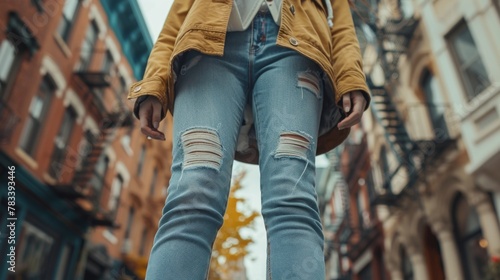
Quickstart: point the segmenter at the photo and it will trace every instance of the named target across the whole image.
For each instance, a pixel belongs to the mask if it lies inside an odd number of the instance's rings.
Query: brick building
[[[373,100],[370,110],[364,116],[362,127],[365,135],[370,168],[368,173],[359,172],[357,177],[365,182],[373,181],[373,192],[369,200],[382,229],[382,254],[365,255],[364,261],[384,262],[388,274],[382,277],[373,271],[367,276],[345,273],[345,268],[357,269],[352,250],[365,242],[362,238],[357,241],[354,232],[345,231],[345,224],[357,224],[359,219],[352,215],[352,207],[357,203],[349,195],[359,187],[349,182],[347,175],[365,165],[364,161],[347,161],[348,170],[340,173],[345,185],[346,201],[334,200],[332,208],[344,213],[342,217],[350,215],[348,223],[335,224],[330,235],[335,245],[337,238],[345,238],[352,243],[338,242],[338,255],[329,269],[342,268],[334,277],[346,279],[419,279],[485,279],[488,262],[494,256],[500,256],[500,179],[495,168],[500,164],[500,80],[498,74],[500,70],[500,37],[496,35],[500,25],[500,0],[438,0],[434,1],[412,0],[395,1],[391,0],[369,1],[351,0],[354,18],[364,59],[365,69]],[[345,150],[336,153],[346,154]]]
[[[5,258],[10,249],[6,241],[7,203],[14,195],[5,188],[0,189],[1,212],[0,279],[14,279],[27,276],[38,279],[115,279],[117,273],[138,276],[143,274],[166,194],[166,187],[170,176],[171,142],[169,137],[166,142],[148,141],[140,132],[138,122],[131,114],[132,103],[126,100],[129,84],[141,78],[153,44],[136,0],[65,0],[10,1],[0,0],[0,111],[0,184],[7,186],[9,166],[15,166],[15,237],[16,273],[10,273]],[[159,128],[168,136],[171,132],[171,120],[169,115]]]
[[[348,279],[363,280],[368,279],[379,280],[386,279],[387,272],[383,260],[383,233],[382,224],[378,217],[374,203],[375,191],[371,170],[371,162],[367,142],[367,134],[362,126],[354,126],[346,142],[326,155],[331,163],[328,168],[322,171],[318,183],[318,191],[321,198],[320,207],[323,217],[326,245],[327,279]]]

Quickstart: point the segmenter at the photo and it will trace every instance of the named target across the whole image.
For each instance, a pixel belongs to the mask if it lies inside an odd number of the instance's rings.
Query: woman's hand
[[[141,102],[139,109],[139,118],[141,126],[141,132],[146,135],[154,139],[161,140],[165,141],[165,136],[162,132],[158,130],[159,124],[161,117],[162,106],[160,102],[156,97],[151,95]]]
[[[342,96],[342,106],[344,111],[348,116],[337,125],[339,130],[347,128],[359,123],[364,112],[364,108],[366,107],[366,100],[362,92],[358,90],[346,94]]]

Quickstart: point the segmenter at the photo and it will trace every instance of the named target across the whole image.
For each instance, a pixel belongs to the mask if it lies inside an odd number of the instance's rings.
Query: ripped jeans
[[[177,74],[174,112],[172,173],[167,198],[151,252],[146,276],[146,280],[188,280],[207,279],[212,246],[217,233],[222,224],[228,198],[235,150],[246,104],[251,104],[259,153],[259,164],[261,175],[262,212],[268,237],[268,260],[267,279],[296,279],[319,280],[325,279],[325,268],[323,250],[324,240],[317,202],[315,186],[315,156],[323,95],[322,71],[317,64],[293,50],[275,45],[278,28],[269,13],[259,13],[246,31],[227,33],[224,57],[204,55],[194,51],[185,53],[180,70]]]

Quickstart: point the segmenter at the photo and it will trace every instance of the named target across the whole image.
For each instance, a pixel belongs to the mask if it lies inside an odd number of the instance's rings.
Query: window
[[[55,280],[61,280],[70,278],[68,275],[70,266],[71,256],[73,252],[73,246],[68,244],[67,244],[65,245],[64,245],[61,253],[60,262],[59,262],[56,274]]]
[[[111,70],[113,63],[113,57],[110,51],[106,51],[103,61],[102,70],[103,73],[109,74]]]
[[[56,137],[54,140],[54,150],[53,150],[51,162],[49,170],[49,175],[58,180],[61,175],[62,169],[65,165],[66,149],[68,145],[73,128],[76,120],[77,114],[73,107],[68,106],[64,113],[62,124]]]
[[[126,95],[128,94],[128,90],[126,81],[124,77],[122,76],[119,77],[120,87],[120,93]]]
[[[111,193],[110,198],[108,204],[108,209],[112,212],[114,217],[116,217],[117,212],[119,204],[120,197],[123,184],[123,179],[121,175],[117,175],[114,180],[111,187]]]
[[[445,110],[444,101],[440,93],[437,79],[427,70],[424,70],[420,84],[423,90],[427,103],[429,115],[433,128],[436,139],[443,139],[448,137],[448,130],[446,125],[445,116]]]
[[[145,158],[146,148],[144,144],[143,143],[141,150],[139,159],[139,163],[137,169],[137,176],[140,176],[142,172],[143,167]]]
[[[142,256],[144,256],[145,252],[145,248],[147,236],[148,231],[146,227],[143,230],[142,234],[140,247],[139,254]]]
[[[358,274],[358,279],[361,280],[369,280],[373,279],[371,264],[372,263],[368,263]]]
[[[105,177],[108,169],[109,163],[109,159],[105,154],[101,154],[97,162],[95,167],[93,176],[90,182],[90,184],[93,188],[93,189],[95,196],[96,201],[100,201],[100,199],[105,181]]]
[[[366,180],[366,185],[368,190],[368,194],[370,202],[372,202],[375,198],[377,194],[376,195],[375,185],[373,177],[373,170],[369,170],[367,173]]]
[[[19,244],[18,246],[19,250],[16,255],[17,263],[21,264],[24,267],[16,267],[16,271],[15,274],[8,275],[7,279],[48,279],[53,271],[51,268],[51,255],[53,260],[54,249],[57,245],[55,244],[56,239],[40,228],[27,221],[23,221],[22,227],[19,239]]]
[[[474,208],[469,205],[463,195],[458,195],[454,202],[453,207],[454,228],[457,244],[459,248],[462,265],[464,271],[465,279],[476,280],[484,279],[485,277],[484,273],[488,262],[487,243],[483,236],[479,221],[478,215]]]
[[[410,260],[403,246],[401,244],[400,248],[401,268],[401,270],[403,274],[403,279],[406,280],[413,280],[414,278],[413,268]]]
[[[392,190],[391,182],[390,180],[390,176],[389,165],[387,157],[387,151],[385,146],[381,146],[380,157],[380,164],[382,176],[382,183],[384,188],[387,188],[387,190]]]
[[[20,140],[20,147],[28,154],[32,157],[34,157],[36,150],[42,127],[43,127],[51,102],[51,100],[55,92],[56,88],[55,84],[49,76],[45,76],[42,80],[39,89],[38,94],[33,97],[29,108],[29,112]]]
[[[0,46],[0,61],[3,63],[0,63],[0,101],[6,99],[8,93],[18,69],[22,61],[20,53],[16,51],[15,47],[10,40],[3,40]]]
[[[75,16],[79,7],[79,0],[66,0],[63,9],[62,19],[61,20],[58,27],[58,33],[66,42],[68,41],[70,32],[72,28],[74,22]]]
[[[82,44],[80,57],[81,61],[80,69],[85,70],[83,69],[87,69],[90,65],[94,51],[94,47],[97,41],[98,36],[98,32],[99,30],[96,22],[92,20],[87,30],[84,40]]]
[[[149,196],[151,197],[153,196],[155,191],[155,187],[157,179],[158,171],[156,166],[153,172],[153,177],[151,182]]]
[[[359,226],[362,230],[363,229],[368,225],[368,221],[366,216],[365,218],[365,212],[366,214],[365,207],[364,197],[363,194],[362,189],[361,187],[357,194],[357,206],[358,214]]]
[[[475,43],[468,27],[464,21],[446,37],[449,45],[464,86],[468,101],[472,100],[475,96],[479,95],[482,91],[490,85],[490,82],[485,68]]]
[[[414,14],[414,9],[412,1],[402,0],[398,0],[398,5],[401,12],[402,19],[403,18],[409,18],[413,16]]]
[[[129,209],[129,213],[127,223],[125,234],[125,239],[128,239],[130,236],[131,227],[133,222],[135,211],[134,207],[130,207]]]

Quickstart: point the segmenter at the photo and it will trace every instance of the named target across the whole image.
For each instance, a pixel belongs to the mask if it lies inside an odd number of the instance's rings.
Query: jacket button
[[[294,14],[295,16],[295,8],[293,4],[290,6],[290,10],[293,16]]]
[[[297,46],[299,43],[296,38],[292,37],[289,39],[289,42],[292,44],[290,45]]]
[[[135,86],[134,92],[138,92],[143,88],[140,86],[136,87]]]

